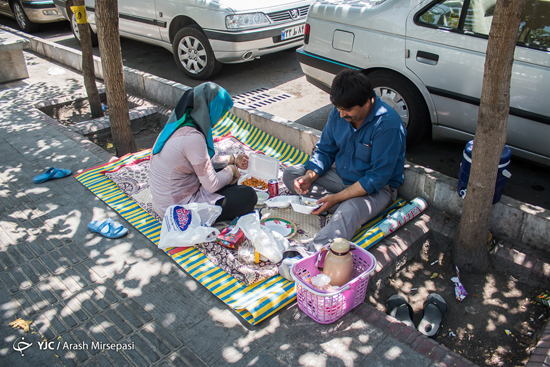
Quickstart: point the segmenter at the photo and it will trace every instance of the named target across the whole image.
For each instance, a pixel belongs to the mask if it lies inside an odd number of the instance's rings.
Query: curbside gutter
[[[493,235],[543,251],[550,253],[550,210],[524,203],[503,195],[500,202],[494,205],[490,226]],[[399,188],[399,195],[405,199],[410,200],[418,196],[424,198],[432,208],[442,211],[459,220],[462,213],[463,201],[456,192],[458,181],[428,168],[406,162],[405,175],[405,183]],[[273,115],[237,104],[231,110],[237,116],[266,132],[305,152],[310,155],[322,132]],[[169,106],[175,106],[184,92],[191,87],[128,67],[124,67],[124,74],[127,91]],[[28,39],[30,43],[29,47],[32,51],[72,68],[81,71],[82,67],[81,51],[61,45],[0,25],[0,29],[17,34]],[[101,80],[103,76],[100,57],[94,56],[95,76]]]

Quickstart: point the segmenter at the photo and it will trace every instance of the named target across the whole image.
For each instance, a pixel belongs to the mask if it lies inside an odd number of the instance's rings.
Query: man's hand
[[[311,212],[311,214],[316,215],[318,215],[322,213],[327,211],[335,205],[340,203],[336,195],[332,194],[330,194],[320,198],[317,202],[317,204],[322,204],[320,207]]]
[[[308,170],[305,175],[299,177],[294,180],[294,189],[297,193],[302,194],[306,194],[311,186],[311,185],[315,180],[318,176],[314,171],[310,170]]]
[[[231,165],[228,167],[230,167],[233,173],[233,178],[230,182],[230,185],[236,184],[241,175],[238,169],[235,165]]]
[[[359,182],[357,182],[352,185],[341,191],[335,194],[330,194],[323,197],[317,201],[318,204],[322,204],[318,209],[314,210],[311,214],[318,215],[323,212],[327,211],[334,206],[346,200],[353,198],[367,195],[367,192],[364,190]]]

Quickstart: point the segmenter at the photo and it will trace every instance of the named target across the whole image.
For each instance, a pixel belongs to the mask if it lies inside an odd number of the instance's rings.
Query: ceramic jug
[[[350,242],[343,238],[335,238],[329,249],[324,262],[323,273],[329,276],[331,279],[330,285],[335,286],[342,286],[351,280],[351,276],[353,268],[353,259],[352,254],[350,251]]]

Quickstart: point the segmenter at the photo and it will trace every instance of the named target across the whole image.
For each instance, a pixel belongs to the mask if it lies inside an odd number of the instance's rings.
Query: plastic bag
[[[218,217],[223,209],[219,206],[212,205],[205,203],[191,203],[182,206],[178,205],[174,205],[167,208],[162,224],[160,238],[158,246],[161,250],[174,247],[189,247],[199,243],[215,241],[216,237],[221,233],[217,229],[210,226]]]
[[[283,237],[280,233],[274,232],[267,228],[261,225],[257,213],[252,213],[240,217],[237,224],[255,248],[257,252],[265,257],[270,261],[274,263],[279,263],[283,258],[283,251],[289,247],[289,243],[287,239]]]
[[[316,288],[320,290],[327,291],[331,291],[338,288],[331,285],[330,286],[331,279],[329,276],[323,273],[320,273],[310,279],[310,283]]]

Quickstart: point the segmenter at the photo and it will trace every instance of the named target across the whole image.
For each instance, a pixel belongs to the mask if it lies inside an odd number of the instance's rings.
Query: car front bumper
[[[34,23],[48,23],[66,20],[63,14],[59,12],[53,3],[49,4],[45,4],[30,2],[22,2],[22,5],[29,20]]]
[[[252,60],[263,55],[269,54],[287,49],[298,47],[303,44],[304,36],[302,35],[293,38],[282,40],[282,30],[290,28],[300,26],[305,23],[292,23],[266,30],[245,32],[225,32],[214,30],[204,30],[205,33],[209,40],[217,60],[223,63],[238,63]]]

